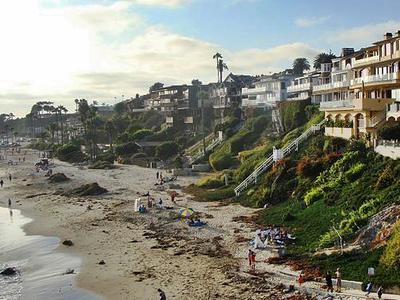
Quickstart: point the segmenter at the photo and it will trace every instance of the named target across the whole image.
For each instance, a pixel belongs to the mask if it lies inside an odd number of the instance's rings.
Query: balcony
[[[327,110],[327,111],[332,110],[344,109],[345,110],[350,108],[350,109],[354,108],[353,100],[352,99],[348,99],[348,100],[327,101],[323,102],[320,103],[320,109],[324,111]]]
[[[385,111],[385,107],[389,104],[392,104],[394,101],[394,99],[388,98],[361,98],[357,99],[353,100],[355,110],[374,111]]]
[[[313,91],[319,92],[317,91],[323,91],[335,89],[344,88],[349,86],[350,84],[351,83],[347,80],[343,81],[340,81],[326,84],[318,85],[313,86]]]
[[[350,81],[352,86],[358,85],[362,85],[362,83],[367,84],[380,83],[378,84],[385,83],[389,83],[392,81],[396,82],[396,81],[400,79],[399,77],[399,73],[389,73],[385,74],[379,74],[356,78]]]
[[[256,87],[254,88],[243,88],[242,91],[242,95],[246,95],[263,94],[271,91],[266,87]]]
[[[277,98],[268,98],[268,100],[254,99],[255,100],[243,99],[242,102],[242,107],[271,107],[275,106],[278,101],[281,101]]]
[[[311,83],[304,83],[302,84],[295,85],[289,86],[287,88],[287,92],[295,92],[306,91],[311,89]]]
[[[353,61],[353,67],[359,67],[363,66],[377,62],[379,62],[379,56],[377,55],[375,56],[373,56]]]

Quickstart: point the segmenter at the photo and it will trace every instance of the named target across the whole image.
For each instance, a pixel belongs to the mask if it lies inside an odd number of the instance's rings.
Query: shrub
[[[392,166],[390,165],[388,165],[383,171],[380,175],[376,183],[375,188],[378,190],[385,188],[391,185],[395,179],[395,178]]]
[[[257,118],[256,118],[253,123],[252,126],[252,132],[258,134],[264,131],[268,125],[268,118],[265,116],[261,116]]]
[[[224,184],[223,180],[218,176],[209,176],[201,179],[197,184],[198,187],[209,189],[215,189],[223,186]]]
[[[97,154],[96,161],[101,161],[105,162],[114,163],[115,157],[114,153],[110,151],[109,151],[102,153],[98,155]]]
[[[227,153],[214,153],[210,155],[209,160],[211,166],[214,170],[219,171],[232,168],[237,162],[237,160],[229,154]]]
[[[366,167],[367,166],[363,163],[359,162],[354,165],[347,171],[345,173],[346,178],[350,181],[356,180],[356,179],[360,177],[363,172],[365,171]]]
[[[400,268],[400,221],[397,221],[394,228],[392,235],[382,256],[380,260],[381,263],[387,268],[399,270]]]
[[[130,156],[138,151],[139,147],[133,142],[130,142],[119,145],[118,144],[115,148],[115,154],[119,156],[127,157]]]
[[[324,192],[322,188],[320,187],[313,187],[304,197],[304,201],[307,206],[309,206],[313,203],[317,201],[322,199],[324,195]]]
[[[161,159],[165,160],[177,154],[179,150],[179,145],[174,142],[166,142],[156,147],[156,156],[160,158]]]
[[[129,140],[131,141],[140,140],[146,137],[153,135],[153,131],[148,129],[141,129],[131,134],[129,134]]]
[[[60,160],[70,162],[72,163],[77,162],[82,162],[85,158],[84,154],[80,151],[80,147],[74,144],[67,144],[58,148],[57,152],[57,156]]]
[[[378,134],[382,139],[387,140],[399,140],[400,138],[400,124],[396,124],[398,125],[390,126],[385,126],[381,128],[378,132]]]

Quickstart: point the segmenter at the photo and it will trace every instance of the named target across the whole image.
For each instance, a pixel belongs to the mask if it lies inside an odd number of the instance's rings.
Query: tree
[[[293,71],[294,75],[303,75],[304,71],[306,70],[310,70],[310,66],[309,61],[305,58],[296,58],[293,63]]]
[[[174,142],[165,142],[156,147],[156,156],[163,160],[165,160],[171,157],[172,156],[177,154],[179,150],[179,145]]]
[[[49,124],[47,127],[47,131],[48,131],[51,138],[51,143],[54,144],[55,140],[55,134],[58,130],[59,128],[58,124],[54,122],[54,123]]]
[[[113,137],[115,132],[115,128],[114,124],[111,120],[107,120],[104,125],[104,128],[108,135],[110,147],[110,150],[113,151]]]
[[[114,108],[114,112],[118,115],[121,115],[126,112],[127,107],[125,102],[120,102],[116,104],[115,104]]]
[[[197,79],[193,79],[191,83],[193,86],[201,86],[202,84],[202,82],[201,81]]]
[[[228,67],[226,63],[221,59],[220,58],[218,67],[219,75],[219,82],[222,83],[223,81],[223,72],[224,70],[228,70]]]
[[[333,58],[337,58],[336,57],[332,52],[327,53],[329,54],[325,53],[321,53],[316,56],[314,60],[314,64],[313,67],[318,70],[322,69],[321,68],[321,64],[324,63],[330,63]]]
[[[164,86],[164,84],[159,82],[157,82],[153,84],[149,89],[149,93],[151,93],[155,91],[163,88]]]
[[[220,76],[219,67],[220,63],[219,62],[221,58],[222,60],[222,56],[221,54],[217,52],[218,53],[214,54],[213,59],[217,60],[216,61],[217,75],[218,80],[217,80],[219,84],[220,80]]]

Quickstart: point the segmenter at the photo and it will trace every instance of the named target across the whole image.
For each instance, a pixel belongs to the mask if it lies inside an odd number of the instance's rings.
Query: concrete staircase
[[[267,169],[268,169],[272,166],[274,162],[278,161],[285,157],[294,151],[297,151],[299,144],[305,140],[310,136],[316,132],[320,131],[321,127],[325,124],[326,118],[318,124],[312,126],[308,129],[301,135],[289,144],[289,145],[282,149],[274,149],[273,153],[261,164],[244,180],[234,189],[236,196],[238,196],[251,185],[257,183],[258,177],[265,173]]]

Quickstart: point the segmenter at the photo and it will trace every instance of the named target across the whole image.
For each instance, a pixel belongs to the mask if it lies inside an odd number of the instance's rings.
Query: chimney
[[[387,33],[384,35],[385,39],[389,39],[393,37],[393,34],[388,32],[389,33]]]
[[[342,51],[341,56],[344,57],[348,56],[354,53],[354,48],[342,48]]]

